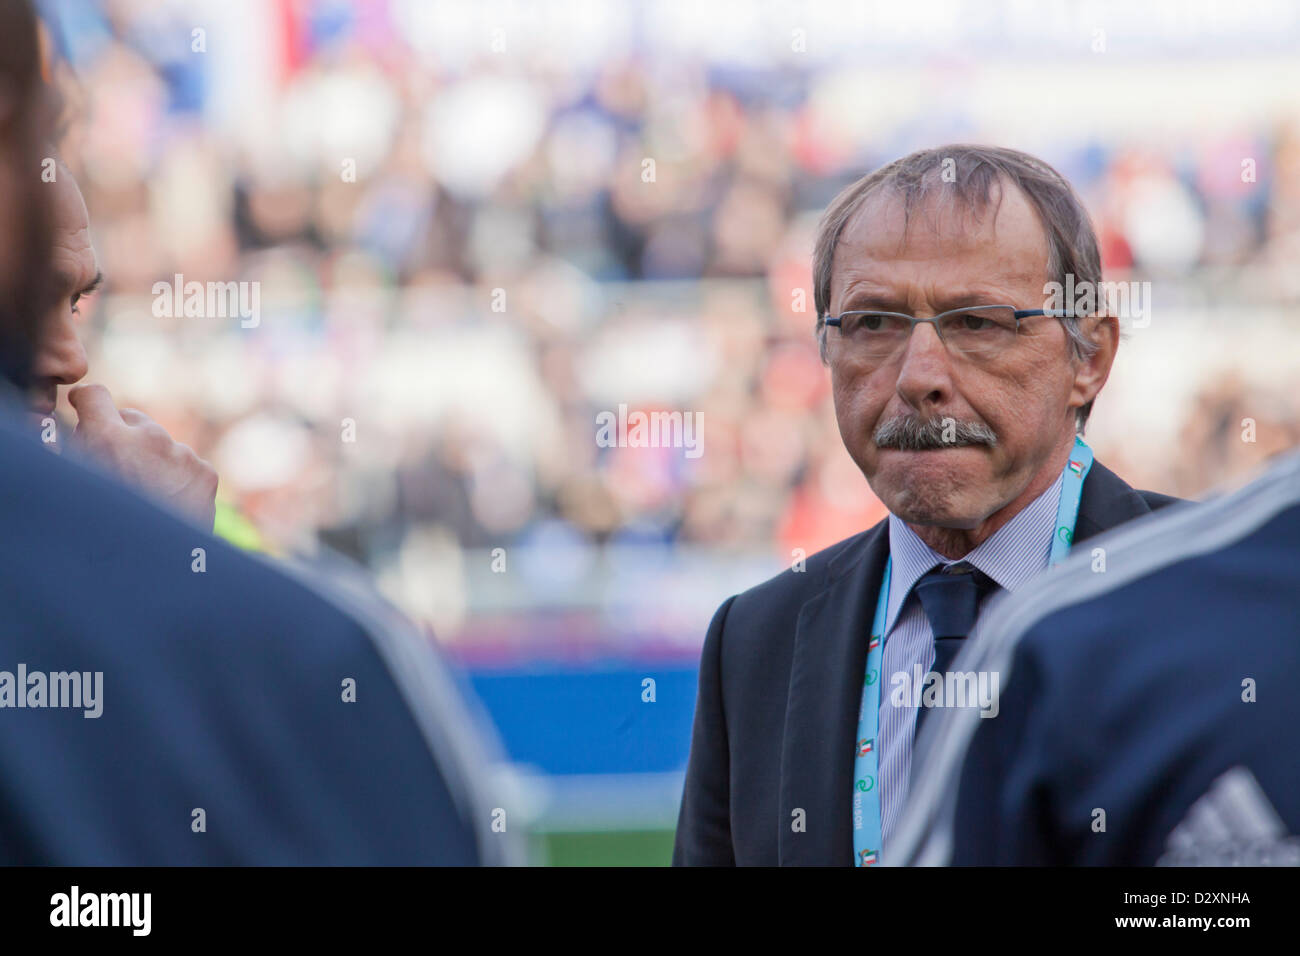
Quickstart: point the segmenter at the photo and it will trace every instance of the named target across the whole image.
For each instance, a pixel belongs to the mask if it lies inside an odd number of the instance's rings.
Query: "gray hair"
[[[1066,287],[1068,275],[1073,275],[1075,287],[1087,282],[1099,289],[1102,276],[1099,248],[1091,220],[1071,185],[1050,165],[1026,153],[1006,148],[965,144],[955,144],[915,152],[886,165],[851,184],[836,197],[821,218],[816,237],[813,266],[816,331],[823,362],[827,362],[826,323],[830,305],[833,260],[838,241],[849,220],[876,192],[889,191],[902,199],[906,224],[921,203],[936,195],[943,201],[956,201],[965,210],[980,213],[996,201],[1000,205],[1004,184],[1016,187],[1034,209],[1046,233],[1048,248],[1047,276]],[[1090,357],[1099,347],[1083,333],[1077,317],[1063,319],[1074,360]],[[1076,430],[1082,433],[1092,408],[1091,400],[1076,411]]]

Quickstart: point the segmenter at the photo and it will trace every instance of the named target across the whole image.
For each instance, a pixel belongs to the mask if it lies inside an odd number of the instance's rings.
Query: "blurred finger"
[[[114,404],[110,393],[103,385],[76,385],[68,391],[68,399],[78,416],[78,430],[85,428],[92,430],[123,424],[123,420]]]

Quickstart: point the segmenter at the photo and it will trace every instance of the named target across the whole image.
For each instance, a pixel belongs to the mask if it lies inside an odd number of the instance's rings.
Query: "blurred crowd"
[[[83,311],[92,331],[91,375],[217,465],[222,497],[250,521],[268,550],[301,551],[324,545],[366,564],[411,612],[456,630],[473,611],[464,564],[522,553],[551,555],[534,572],[548,582],[591,547],[708,548],[722,554],[808,555],[881,519],[883,510],[842,448],[814,338],[810,259],[817,216],[844,184],[916,146],[996,135],[956,100],[922,121],[853,122],[854,94],[836,69],[727,69],[702,56],[665,60],[623,50],[579,68],[510,56],[527,37],[483,35],[483,52],[450,66],[412,39],[408,4],[276,2],[259,5],[267,30],[235,39],[168,4],[104,3],[61,8],[56,20],[72,70],[65,156],[85,192],[105,285]],[[1077,186],[1096,219],[1108,278],[1150,280],[1168,315],[1186,302],[1238,323],[1265,305],[1300,312],[1300,126],[1293,115],[1156,143],[1090,136],[1038,150]],[[1170,444],[1141,458],[1117,449],[1110,462],[1137,485],[1192,496],[1300,439],[1300,411],[1271,383],[1191,369],[1195,407],[1171,409]],[[680,448],[598,447],[595,415],[620,407],[703,413],[704,455],[689,459]],[[251,329],[230,318],[157,318],[151,288],[180,274],[187,281],[259,281],[261,321]],[[1109,436],[1104,394],[1092,434],[1104,460]],[[1242,442],[1240,420],[1255,417],[1260,441]]]

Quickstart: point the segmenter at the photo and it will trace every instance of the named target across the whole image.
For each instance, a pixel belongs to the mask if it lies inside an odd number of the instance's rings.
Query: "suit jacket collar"
[[[781,763],[779,861],[781,865],[851,865],[853,861],[851,802],[853,750],[865,670],[867,638],[888,553],[888,521],[883,521],[853,539],[828,563],[827,584],[800,607],[791,666]],[[1151,510],[1144,499],[1110,470],[1094,460],[1082,491],[1073,540],[1081,541]]]
[[[1143,496],[1098,461],[1094,461],[1084,482],[1073,539],[1077,542],[1099,534],[1135,518],[1151,512],[1151,508]]]

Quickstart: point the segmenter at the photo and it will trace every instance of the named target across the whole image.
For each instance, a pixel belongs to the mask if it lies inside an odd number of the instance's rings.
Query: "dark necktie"
[[[938,566],[925,574],[914,587],[934,634],[935,660],[931,669],[942,677],[948,671],[975,623],[982,599],[998,586],[995,581],[968,563],[960,562],[945,567]],[[920,706],[916,726],[918,732],[929,708]]]

